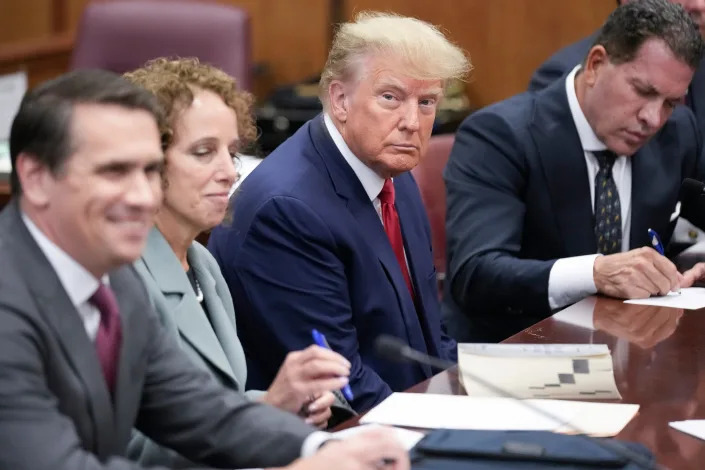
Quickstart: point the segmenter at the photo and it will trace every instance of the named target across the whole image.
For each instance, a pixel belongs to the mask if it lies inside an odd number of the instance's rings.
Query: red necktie
[[[121,325],[118,305],[113,291],[102,282],[96,291],[88,301],[100,311],[101,319],[95,341],[96,348],[107,386],[112,395],[113,391],[114,393],[121,340]]]
[[[413,300],[414,298],[414,292],[413,287],[408,270],[404,253],[404,247],[398,214],[395,207],[395,192],[393,183],[391,179],[385,179],[383,187],[378,197],[381,203],[381,209],[383,225],[400,267],[403,276]]]

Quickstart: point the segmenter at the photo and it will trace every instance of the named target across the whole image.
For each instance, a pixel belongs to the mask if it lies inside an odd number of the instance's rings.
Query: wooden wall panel
[[[255,77],[255,94],[260,98],[266,97],[275,86],[299,81],[319,73],[325,62],[328,48],[329,12],[329,0],[218,0],[222,3],[229,3],[246,9],[250,14],[252,23],[253,61],[258,67],[259,72]]]
[[[0,45],[28,39],[33,39],[50,36],[53,32],[53,12],[52,8],[54,0],[0,0]]]
[[[484,106],[525,90],[532,71],[555,50],[593,32],[604,20],[615,6],[614,0],[436,0],[346,0],[346,14],[350,19],[355,12],[368,9],[395,12],[416,17],[441,26],[454,41],[469,52],[475,68],[467,88],[473,106]]]
[[[449,36],[469,52],[476,68],[467,89],[474,106],[482,106],[524,90],[531,73],[539,63],[560,47],[594,31],[614,7],[614,0],[343,0],[344,17],[350,18],[356,10],[373,9],[396,12],[421,18],[442,26]],[[255,78],[255,91],[259,98],[265,97],[275,86],[297,81],[318,73],[324,64],[329,42],[331,0],[216,0],[246,8],[252,15],[253,59],[262,72]],[[0,0],[0,70],[5,71],[28,66],[32,83],[59,72],[70,53],[70,43],[61,42],[73,35],[83,9],[90,0]],[[15,53],[43,38],[52,43],[52,30],[58,26],[64,26],[59,48],[55,48],[56,57],[47,56],[46,43],[40,58],[32,56],[30,65],[16,58]],[[16,59],[7,61],[9,55]]]

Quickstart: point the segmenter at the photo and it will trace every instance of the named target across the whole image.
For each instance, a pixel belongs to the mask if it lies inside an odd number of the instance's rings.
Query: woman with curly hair
[[[197,235],[219,224],[227,212],[229,191],[238,177],[238,151],[255,139],[256,133],[251,110],[253,100],[250,94],[237,89],[234,79],[222,71],[193,59],[170,60],[162,58],[150,62],[141,68],[126,74],[128,79],[152,92],[165,110],[166,121],[159,123],[165,159],[162,180],[164,198],[142,257],[136,264],[164,325],[179,341],[181,346],[196,363],[212,373],[224,385],[249,397],[300,415],[309,423],[322,428],[326,427],[335,398],[332,392],[346,383],[350,365],[343,356],[315,346],[288,355],[268,391],[245,391],[247,371],[244,352],[237,335],[235,316],[231,295],[215,260],[205,248],[195,240]],[[141,435],[136,435],[130,444],[129,455],[147,465],[164,465],[175,468],[191,464],[174,452],[163,448]]]

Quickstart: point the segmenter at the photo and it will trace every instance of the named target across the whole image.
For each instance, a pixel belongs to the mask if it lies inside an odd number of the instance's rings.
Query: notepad
[[[686,420],[684,421],[680,421],[670,422],[669,425],[675,429],[705,441],[705,420]]]
[[[513,396],[518,398],[573,399],[583,400],[590,399],[621,399],[614,377],[611,354],[606,344],[486,344],[464,343],[458,345],[458,354],[459,376],[467,394],[474,397],[486,396],[495,397]]]
[[[680,293],[670,293],[664,296],[656,296],[642,299],[624,300],[625,303],[657,306],[695,310],[705,308],[705,288],[698,287],[682,288]]]
[[[429,429],[445,428],[451,429],[500,430],[536,430],[569,433],[574,433],[576,428],[582,432],[596,436],[613,436],[620,432],[637,413],[640,406],[629,404],[593,403],[587,402],[559,400],[515,400],[510,398],[457,396],[451,395],[400,393],[394,393],[360,419],[360,423],[373,423]]]

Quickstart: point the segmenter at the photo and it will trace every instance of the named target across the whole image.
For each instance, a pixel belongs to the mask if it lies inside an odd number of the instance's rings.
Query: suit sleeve
[[[292,414],[264,405],[252,402],[236,392],[222,387],[211,374],[198,368],[179,348],[176,342],[165,329],[160,326],[155,315],[148,315],[153,338],[148,349],[147,369],[141,405],[136,428],[159,444],[175,449],[191,460],[218,467],[270,467],[286,465],[300,456],[304,440],[314,429]]]
[[[542,90],[550,85],[563,76],[567,71],[564,65],[561,61],[556,60],[552,57],[542,64],[539,67],[533,74],[528,85],[528,91],[533,92]]]
[[[548,310],[548,278],[555,260],[545,261],[518,258],[522,244],[524,220],[526,209],[523,195],[526,190],[527,169],[525,164],[524,145],[503,118],[491,112],[479,112],[469,117],[460,128],[444,174],[447,191],[447,213],[446,224],[448,259],[448,283],[454,300],[464,312],[472,311],[473,304],[480,302],[491,311],[510,307]]]
[[[237,277],[246,288],[235,292],[233,296],[243,302],[238,303],[239,315],[243,312],[239,305],[246,304],[252,328],[248,332],[246,347],[248,354],[267,367],[269,373],[275,373],[289,351],[300,350],[312,344],[311,331],[314,327],[325,335],[332,349],[347,358],[351,363],[350,383],[354,397],[351,406],[357,410],[366,409],[391,393],[389,386],[370,368],[363,364],[359,352],[356,329],[353,323],[351,304],[363,300],[350,298],[347,281],[344,258],[354,256],[338,247],[326,223],[303,202],[292,197],[276,197],[265,202],[256,213],[243,242],[236,265],[229,265],[230,259],[221,259],[231,277]]]
[[[37,470],[41,469],[64,470],[139,470],[144,468],[139,464],[120,457],[113,457],[104,462],[99,461],[96,456],[84,450],[72,421],[59,410],[58,400],[47,385],[44,356],[48,352],[42,347],[43,338],[31,320],[23,313],[6,305],[0,305],[0,468],[18,470]],[[166,470],[163,466],[152,468]]]

